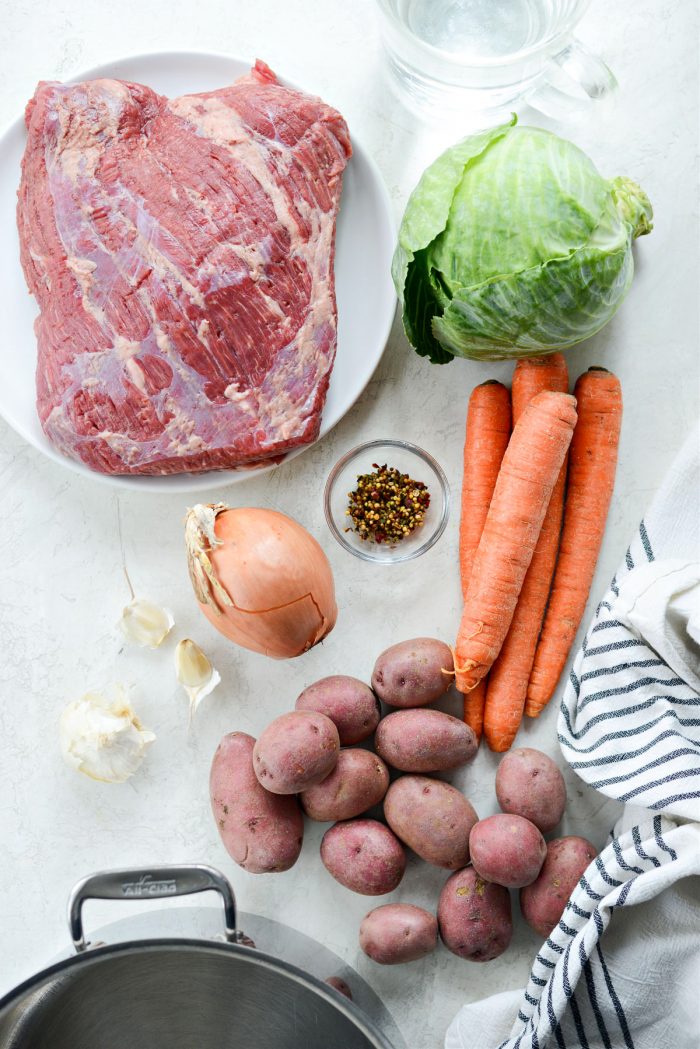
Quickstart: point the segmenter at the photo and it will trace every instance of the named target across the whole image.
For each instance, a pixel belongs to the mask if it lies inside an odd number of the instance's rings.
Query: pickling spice
[[[394,545],[404,540],[417,528],[422,527],[430,502],[430,494],[425,483],[415,480],[393,467],[373,463],[373,472],[357,476],[357,488],[348,494],[349,504],[345,515],[351,518],[354,527],[345,530],[356,532],[364,541]]]

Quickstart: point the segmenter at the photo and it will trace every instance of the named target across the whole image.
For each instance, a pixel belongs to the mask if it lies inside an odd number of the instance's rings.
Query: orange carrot
[[[465,596],[472,569],[473,558],[480,541],[502,460],[509,441],[511,429],[511,410],[509,393],[505,386],[494,380],[489,380],[474,389],[469,400],[463,458],[463,478],[459,542],[460,570],[463,597]]]
[[[514,424],[518,420],[529,403],[537,394],[546,390],[568,393],[569,376],[565,359],[563,353],[555,353],[546,357],[517,360],[514,370],[512,384],[512,407]]]
[[[473,731],[478,741],[480,741],[483,733],[485,707],[487,688],[487,677],[478,682],[474,688],[463,696],[463,720]]]
[[[511,625],[500,652],[489,674],[484,712],[484,732],[491,751],[502,752],[508,750],[513,743],[522,719],[530,673],[555,566],[562,521],[566,468],[566,458],[556,481],[532,560],[526,574]],[[517,361],[512,388],[513,420],[517,422],[529,402],[544,389],[565,393],[568,389],[568,372],[564,356],[557,353],[548,357]]]
[[[502,460],[509,440],[511,428],[511,410],[509,393],[502,384],[494,380],[489,380],[474,389],[469,400],[464,448],[464,459],[459,544],[460,573],[463,597],[466,593],[474,556],[480,540]],[[464,697],[463,721],[473,729],[478,741],[482,734],[485,687],[485,681]]]
[[[622,414],[622,398],[619,380],[604,368],[592,368],[578,379],[575,389],[579,407],[579,419],[571,444],[568,482],[560,549],[548,606],[529,681],[525,711],[530,716],[537,717],[553,694],[566,662],[586,605],[602,541],[605,523],[613,490]]]
[[[455,649],[456,685],[462,693],[469,692],[487,674],[499,652],[511,622],[519,594],[536,545],[553,488],[565,457],[576,420],[575,399],[566,394],[545,391],[532,400],[517,423],[505,454],[474,561]]]

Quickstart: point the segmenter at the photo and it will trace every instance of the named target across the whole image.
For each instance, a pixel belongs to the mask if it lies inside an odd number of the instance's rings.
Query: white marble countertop
[[[67,944],[65,904],[73,882],[95,869],[154,863],[205,861],[230,875],[245,910],[284,921],[321,941],[366,976],[394,1013],[411,1049],[438,1049],[450,1018],[462,1002],[523,984],[537,940],[520,922],[510,951],[485,967],[461,961],[442,949],[424,961],[395,969],[376,967],[357,950],[358,921],[375,902],[350,893],[331,880],[317,857],[323,826],[309,826],[300,863],[285,875],[254,877],[236,868],[221,846],[208,806],[207,768],[220,735],[237,728],[256,734],[273,717],[290,708],[303,685],[332,672],[368,678],[376,654],[386,645],[419,634],[453,637],[459,606],[456,560],[457,514],[439,544],[419,561],[385,570],[358,562],[334,545],[322,517],[321,492],[330,465],[350,446],[369,437],[392,436],[413,440],[437,456],[458,493],[465,406],[472,387],[491,375],[508,380],[512,366],[460,362],[433,368],[409,350],[397,322],[382,362],[362,399],[323,442],[288,466],[227,491],[215,487],[203,497],[278,508],[298,518],[320,538],[333,562],[340,608],[339,624],[326,642],[295,662],[281,664],[235,649],[208,626],[193,602],[183,556],[182,521],[186,497],[117,493],[53,465],[0,423],[1,524],[0,811],[3,851],[0,867],[0,993],[41,967]],[[697,62],[694,6],[683,0],[596,0],[581,27],[581,38],[600,49],[621,81],[616,99],[555,130],[576,139],[606,175],[629,174],[644,186],[655,206],[657,228],[637,247],[638,273],[628,300],[605,332],[567,355],[573,377],[596,361],[614,369],[623,381],[625,415],[616,488],[591,600],[601,592],[698,410],[697,203]],[[99,62],[134,52],[196,48],[264,58],[273,68],[337,105],[374,155],[388,184],[398,217],[420,170],[463,129],[419,126],[385,93],[371,1],[273,0],[124,0],[118,5],[62,0],[47,5],[5,0],[1,29],[0,123],[16,117],[40,79],[66,78]],[[115,679],[133,684],[136,708],[159,738],[141,772],[123,786],[98,785],[66,768],[58,751],[57,720],[65,702]],[[138,594],[169,605],[177,620],[172,637],[155,654],[123,647],[114,624],[128,596],[122,570],[122,554]],[[188,735],[186,701],[173,680],[172,659],[176,638],[190,635],[205,647],[224,678]],[[585,835],[601,847],[617,809],[568,774],[570,804],[563,830]],[[482,816],[494,811],[494,756],[482,750],[474,764],[456,777]],[[413,860],[395,898],[434,906],[445,873]],[[557,756],[555,703],[520,738]],[[92,906],[89,925],[116,918],[115,905]],[[547,122],[525,109],[522,119]],[[455,695],[444,709],[458,709]]]

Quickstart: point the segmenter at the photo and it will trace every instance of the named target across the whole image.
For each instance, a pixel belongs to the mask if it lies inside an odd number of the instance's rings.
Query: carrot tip
[[[592,372],[598,371],[603,372],[607,374],[610,374],[609,370],[601,366],[590,366],[588,369],[589,372],[594,371]]]

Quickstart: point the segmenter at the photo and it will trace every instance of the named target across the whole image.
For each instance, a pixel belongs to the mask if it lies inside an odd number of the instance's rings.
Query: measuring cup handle
[[[83,952],[86,948],[82,916],[83,905],[89,899],[155,899],[192,894],[210,890],[217,891],[224,901],[225,939],[229,942],[238,942],[239,935],[236,929],[236,907],[233,891],[227,879],[216,869],[205,865],[172,865],[163,867],[115,870],[97,873],[85,878],[76,885],[71,894],[68,911],[71,936],[76,952]]]
[[[577,39],[573,39],[550,60],[549,75],[545,74],[545,81],[528,97],[528,102],[546,115],[555,118],[569,115],[574,110],[593,101],[601,100],[617,88],[617,81],[612,71],[601,58],[590,51]]]

